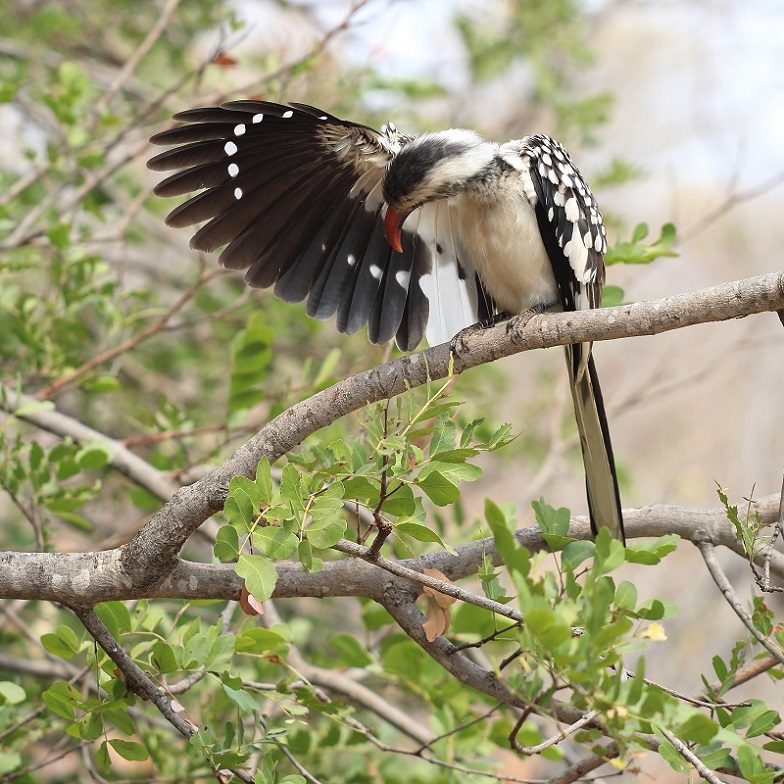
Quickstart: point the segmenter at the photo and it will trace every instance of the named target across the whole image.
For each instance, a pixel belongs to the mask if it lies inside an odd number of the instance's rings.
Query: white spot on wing
[[[382,274],[382,269],[378,265],[372,264],[369,269],[371,275],[374,279],[379,280]]]
[[[406,270],[399,270],[395,275],[395,280],[401,288],[406,289],[408,288],[410,280],[410,271]]]
[[[236,200],[240,200],[243,196],[243,192],[241,188],[237,187],[234,191],[234,196]]]
[[[576,198],[572,197],[565,202],[565,213],[568,220],[575,222],[579,220],[580,215],[578,202]]]
[[[282,118],[287,119],[291,118],[293,115],[293,111],[289,110],[282,114]]]
[[[565,254],[569,260],[578,280],[584,283],[588,256],[588,250],[582,242],[578,234],[575,233],[563,249]]]
[[[235,163],[231,163],[227,168],[228,173],[230,177],[234,178],[238,175],[239,171],[239,167]]]
[[[252,121],[253,124],[257,124],[261,122],[262,122],[264,116],[262,113],[258,113],[253,116]]]
[[[353,267],[356,263],[356,257],[352,254],[348,254],[347,258],[347,262],[350,267]]]
[[[224,150],[227,155],[232,156],[236,154],[238,150],[237,145],[232,141],[228,141],[224,146]]]
[[[241,136],[245,134],[246,130],[246,125],[241,123],[237,125],[236,125],[234,129],[234,135],[237,136]]]

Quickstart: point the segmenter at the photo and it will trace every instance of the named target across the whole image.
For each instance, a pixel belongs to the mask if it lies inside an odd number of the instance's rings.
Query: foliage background
[[[611,268],[610,278],[633,301],[774,269],[780,240],[782,152],[775,128],[782,85],[768,77],[776,55],[760,43],[773,20],[765,3],[708,9],[700,4],[564,2],[364,4],[353,14],[341,3],[10,3],[2,7],[6,33],[0,41],[0,250],[0,336],[5,386],[55,401],[59,410],[123,443],[178,483],[191,481],[284,407],[320,387],[384,360],[385,350],[303,318],[301,309],[244,289],[239,281],[187,250],[187,236],[162,225],[167,206],[151,198],[147,137],[180,108],[246,95],[306,101],[376,126],[388,119],[414,131],[462,124],[503,140],[536,128],[565,140],[598,192],[614,238],[628,238],[637,222],[678,224],[680,256],[647,267]],[[769,317],[600,346],[597,352],[628,504],[714,505],[716,481],[739,499],[758,485],[766,494],[780,486],[782,427],[776,412],[783,382],[777,322]],[[455,517],[435,516],[440,533],[452,543],[475,536],[486,496],[519,507],[519,523],[534,522],[529,502],[543,494],[553,505],[582,509],[583,489],[560,358],[545,351],[465,374],[456,385],[466,421],[489,413],[488,433],[507,420],[522,436],[500,452],[478,458],[485,475],[465,491]],[[7,419],[3,431],[3,550],[84,550],[118,545],[160,504],[144,489],[105,469],[106,456],[98,446],[70,444]],[[667,653],[648,657],[648,674],[678,688],[695,690],[694,672],[708,672],[715,651],[727,658],[737,637],[735,621],[708,579],[693,548],[682,548],[659,569],[625,571],[643,596],[676,599],[682,612],[668,623]],[[79,624],[50,606],[10,602],[4,607],[3,646],[8,668],[30,647],[42,656],[39,638],[65,623],[82,642]],[[95,769],[83,732],[79,743],[66,736],[52,754],[64,758],[27,780],[77,780],[86,766]],[[296,640],[306,646],[346,610],[308,600],[288,619]],[[12,737],[26,766],[57,727],[50,714]],[[348,758],[360,770],[368,753],[346,754],[346,735],[335,738],[335,759],[318,761],[323,770],[339,770]],[[195,536],[185,556],[209,560],[210,543]],[[363,427],[360,417],[331,427],[324,441]],[[41,689],[27,672],[26,697],[35,701]],[[734,561],[729,573],[743,584],[747,567]],[[52,674],[61,662],[46,656]],[[51,639],[48,653],[64,653]],[[454,718],[435,714],[446,728]],[[438,780],[427,767],[421,780]]]

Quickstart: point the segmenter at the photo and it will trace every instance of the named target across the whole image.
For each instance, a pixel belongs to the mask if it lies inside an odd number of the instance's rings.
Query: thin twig
[[[432,731],[415,720],[410,713],[401,710],[387,701],[376,691],[365,686],[338,670],[321,668],[309,663],[301,652],[290,644],[287,661],[305,680],[314,685],[341,694],[375,715],[418,743],[424,748],[437,740]],[[268,600],[264,605],[265,611],[262,620],[267,629],[283,622],[274,603]]]
[[[781,537],[784,530],[784,479],[783,477],[778,516],[774,529],[761,553],[763,564],[761,577],[757,575],[755,568],[755,576],[757,576],[757,583],[761,589],[766,592],[770,592],[775,589],[771,588],[770,573],[770,567],[775,547],[776,541]],[[781,591],[781,588],[776,588],[777,591]]]
[[[568,768],[547,781],[546,784],[570,784],[583,778],[592,771],[597,769],[602,766],[610,760],[618,757],[620,752],[618,746],[615,742],[611,742],[602,749],[601,754],[597,753],[584,758],[573,764]]]
[[[182,309],[197,293],[201,287],[215,277],[222,274],[222,270],[213,270],[209,272],[201,272],[196,279],[168,309],[165,313],[153,322],[117,346],[93,357],[78,368],[62,376],[39,391],[36,397],[40,399],[49,399],[68,387],[99,366],[108,362],[120,355],[129,352],[145,340],[161,331],[174,315]]]
[[[165,690],[159,686],[145,673],[141,669],[117,642],[92,608],[72,607],[72,611],[81,621],[85,628],[122,672],[129,687],[135,694],[152,702],[164,718],[186,739],[190,739],[198,730],[194,724],[180,716],[172,707]],[[254,778],[243,771],[232,769],[231,772],[242,781],[252,784]]]
[[[437,579],[402,565],[398,562],[373,553],[371,549],[342,538],[334,547],[334,549],[372,563],[384,570],[464,602],[506,617],[518,623],[523,623],[523,615],[513,608],[465,590],[451,582]]]
[[[179,4],[180,0],[168,0],[156,21],[149,30],[145,38],[124,64],[115,77],[111,85],[96,103],[94,109],[94,114],[97,118],[100,113],[123,87],[141,61],[162,34],[171,17]]]
[[[784,665],[784,654],[763,635],[754,625],[753,620],[743,606],[733,587],[725,574],[716,557],[714,545],[710,542],[703,540],[698,542],[698,546],[711,576],[729,604],[752,635],[763,647],[777,659],[780,664]]]
[[[89,443],[102,444],[109,456],[109,463],[115,469],[162,501],[168,501],[180,485],[173,481],[168,474],[158,469],[126,448],[122,442],[107,436],[103,433],[87,426],[77,419],[40,403],[33,397],[15,392],[7,386],[0,384],[0,407],[8,413],[41,429],[80,444]]]
[[[512,748],[519,754],[523,756],[534,756],[559,743],[595,721],[597,717],[597,712],[592,710],[585,713],[580,719],[546,739],[542,743],[529,747],[522,746],[517,740],[517,735],[520,728],[520,721],[515,727],[514,731],[510,734],[509,739]]]
[[[778,665],[780,663],[778,658],[774,656],[769,656],[761,659],[756,659],[746,663],[736,671],[733,681],[729,688],[730,689],[734,688],[747,682]],[[720,690],[722,685],[719,681],[714,684],[709,685],[709,691],[716,693]],[[705,693],[703,690],[696,695],[696,699],[700,699],[704,697]],[[715,704],[724,705],[723,701]]]
[[[176,713],[169,702],[165,690],[159,686],[147,675],[138,666],[116,641],[92,608],[84,608],[74,607],[73,611],[91,635],[122,672],[131,691],[142,697],[150,700],[164,717],[188,740],[196,731],[196,727]]]
[[[659,726],[659,730],[666,738],[676,750],[688,763],[692,765],[701,777],[710,784],[726,784],[713,773],[699,758],[688,746],[671,732],[664,727]]]

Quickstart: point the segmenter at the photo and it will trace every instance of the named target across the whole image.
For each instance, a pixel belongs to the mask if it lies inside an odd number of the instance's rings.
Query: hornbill
[[[307,104],[242,100],[175,114],[181,125],[152,136],[151,143],[176,146],[147,162],[154,171],[175,171],[154,189],[164,198],[202,191],[170,212],[165,222],[179,228],[206,222],[191,238],[191,247],[208,253],[224,246],[219,261],[227,268],[242,270],[250,287],[272,287],[276,296],[289,303],[307,299],[307,314],[321,320],[335,315],[337,330],[352,334],[366,325],[370,342],[383,344],[394,337],[401,350],[412,351],[425,336],[431,346],[452,338],[464,327],[519,313],[518,328],[530,314],[552,309],[575,310],[599,307],[605,274],[606,231],[594,195],[560,143],[541,133],[500,144],[485,140],[472,130],[454,129],[412,136],[387,123],[379,130],[340,119]],[[584,461],[592,532],[605,525],[616,539],[624,540],[622,513],[609,431],[590,342],[566,346],[567,366]]]

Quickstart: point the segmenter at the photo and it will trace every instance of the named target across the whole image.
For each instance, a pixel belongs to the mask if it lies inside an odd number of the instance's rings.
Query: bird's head
[[[396,251],[402,252],[400,230],[405,220],[414,210],[428,202],[446,199],[456,195],[482,179],[483,174],[493,162],[496,155],[496,145],[485,140],[473,131],[461,129],[452,129],[435,133],[428,133],[414,139],[394,156],[388,166],[382,184],[384,199],[388,206],[385,222],[385,235],[389,243]]]

